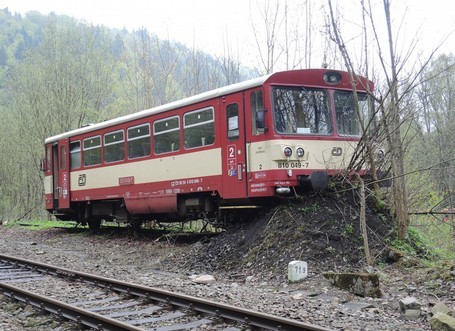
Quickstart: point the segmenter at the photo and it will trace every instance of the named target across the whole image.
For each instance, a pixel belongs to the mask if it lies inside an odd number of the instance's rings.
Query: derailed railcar
[[[136,226],[146,220],[182,221],[192,218],[221,221],[236,211],[267,205],[271,199],[291,195],[307,186],[318,188],[325,186],[329,177],[345,169],[362,134],[358,109],[362,112],[367,111],[367,92],[373,89],[372,83],[360,77],[354,82],[358,97],[353,97],[353,85],[346,72],[323,69],[307,69],[281,72],[214,90],[175,102],[56,135],[45,140],[45,158],[43,162],[46,209],[61,220],[73,220],[97,228],[102,220],[126,221]]]

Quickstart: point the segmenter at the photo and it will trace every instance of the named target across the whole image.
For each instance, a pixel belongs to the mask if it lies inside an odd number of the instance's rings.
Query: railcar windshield
[[[273,99],[274,123],[276,132],[282,134],[307,134],[328,135],[333,133],[333,126],[329,100],[330,98],[328,91],[323,89],[310,89],[294,87],[278,87],[273,89]],[[336,127],[338,134],[348,136],[362,136],[362,128],[361,121],[365,122],[368,114],[368,96],[364,93],[357,93],[357,99],[358,107],[355,106],[355,99],[353,93],[349,91],[334,91],[333,96]]]
[[[341,135],[362,136],[362,130],[361,121],[365,122],[368,114],[368,99],[366,94],[362,93],[357,93],[358,113],[356,109],[354,96],[352,92],[342,91],[336,91],[334,94],[334,100],[336,123],[338,133]]]
[[[318,89],[310,89],[295,87],[278,87],[273,89],[273,97],[274,119],[275,129],[277,133],[288,134],[310,134],[327,135],[332,133],[332,123],[331,119],[328,94],[326,90]]]

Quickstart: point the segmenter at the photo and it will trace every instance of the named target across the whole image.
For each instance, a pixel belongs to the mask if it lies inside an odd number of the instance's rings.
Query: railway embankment
[[[365,262],[359,226],[358,202],[355,194],[306,196],[274,208],[254,221],[222,233],[217,236],[182,242],[167,236],[162,240],[146,235],[132,236],[111,231],[102,231],[95,235],[87,231],[56,229],[34,231],[31,227],[1,226],[0,249],[4,254],[15,255],[68,268],[175,291],[292,318],[337,330],[441,330],[437,323],[431,321],[442,314],[449,316],[455,308],[455,275],[453,261],[441,261],[431,264],[432,253],[420,247],[419,253],[413,254],[391,250],[393,225],[386,211],[369,206],[366,212],[370,249],[375,258],[375,265],[368,267]],[[323,272],[370,272],[378,275],[381,298],[361,297],[333,286],[323,276]],[[0,313],[0,329],[23,330],[35,330],[30,325],[42,323],[47,326],[51,325],[28,308],[14,305],[2,298]],[[299,282],[289,283],[287,279],[287,264],[293,260],[306,261],[308,266],[308,277]],[[194,275],[213,275],[212,282],[200,283]],[[434,309],[443,305],[448,308],[445,313]]]

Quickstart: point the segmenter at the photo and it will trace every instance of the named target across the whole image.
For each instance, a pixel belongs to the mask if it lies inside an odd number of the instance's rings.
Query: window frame
[[[181,123],[180,116],[178,115],[174,115],[168,117],[156,120],[153,123],[153,128],[154,146],[153,150],[155,155],[159,155],[164,154],[176,152],[180,150],[181,129]],[[157,141],[159,144],[160,140],[155,137],[165,134],[170,133],[172,132],[178,132],[178,148],[176,149],[171,148],[171,151],[157,152]],[[156,132],[156,124],[157,124],[168,121],[175,118],[177,119],[177,126],[178,127]],[[171,147],[174,143],[176,142],[171,142]]]
[[[143,123],[130,127],[127,128],[127,132],[126,136],[127,146],[128,160],[133,160],[139,158],[147,157],[151,155],[151,136],[150,123],[146,122],[148,123]],[[144,138],[148,138],[149,148],[148,154],[139,154],[141,155],[131,157],[130,154],[130,142],[133,141],[141,139],[146,139]],[[149,134],[136,137],[130,138],[130,130],[136,129],[141,127],[148,127],[148,133]]]
[[[125,131],[122,129],[114,131],[104,133],[103,138],[103,144],[104,148],[103,153],[104,162],[107,164],[124,161],[125,159]],[[123,149],[122,158],[111,161],[107,161],[106,158],[107,150],[106,146],[107,147],[115,145],[120,145],[118,144],[123,144]],[[106,143],[106,136],[112,135],[122,133],[122,140]]]
[[[215,112],[213,106],[208,106],[210,107],[206,107],[184,113],[183,118],[183,135],[185,143],[184,150],[191,150],[197,148],[214,145],[215,143]],[[201,136],[201,144],[189,147],[187,147],[187,138],[186,133],[187,133],[186,129],[190,129],[195,128],[206,125],[212,123],[212,132],[209,133],[213,136],[213,141],[207,143],[203,143],[203,138],[207,139],[207,136]],[[212,119],[186,125],[186,118],[192,115],[208,111],[210,109]]]
[[[102,163],[102,140],[101,135],[96,135],[94,136],[88,137],[84,139],[83,140],[82,147],[83,159],[83,163],[84,167],[91,167],[99,165]],[[99,159],[99,163],[87,164],[86,163],[86,157],[85,153],[86,151],[95,150],[95,149],[99,149],[100,150]],[[90,139],[94,139],[97,138],[99,139],[99,145],[93,146],[91,146],[87,148],[85,146],[85,142]]]

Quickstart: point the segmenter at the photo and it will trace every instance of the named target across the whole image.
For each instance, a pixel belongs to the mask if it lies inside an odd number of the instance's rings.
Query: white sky
[[[11,12],[25,13],[32,10],[47,14],[51,12],[68,15],[87,22],[111,27],[133,29],[144,27],[162,38],[179,41],[190,47],[204,50],[210,53],[224,54],[224,45],[228,42],[234,51],[239,53],[242,61],[250,61],[255,54],[255,39],[252,32],[250,8],[257,8],[258,4],[262,4],[268,0],[77,0],[0,0],[0,8],[8,7]],[[429,52],[452,32],[441,51],[455,52],[455,1],[451,0],[392,0],[392,6],[397,9],[393,13],[395,20],[395,29],[402,20],[401,36],[404,43],[414,39],[418,40],[418,48]],[[356,25],[360,18],[358,9],[360,0],[333,0],[345,8],[343,15],[347,26]],[[318,15],[318,5],[326,2],[326,0],[313,0],[314,14]],[[302,5],[306,0],[288,0],[289,7]],[[378,12],[382,13],[382,1],[378,1]],[[257,26],[262,28],[263,24]]]

